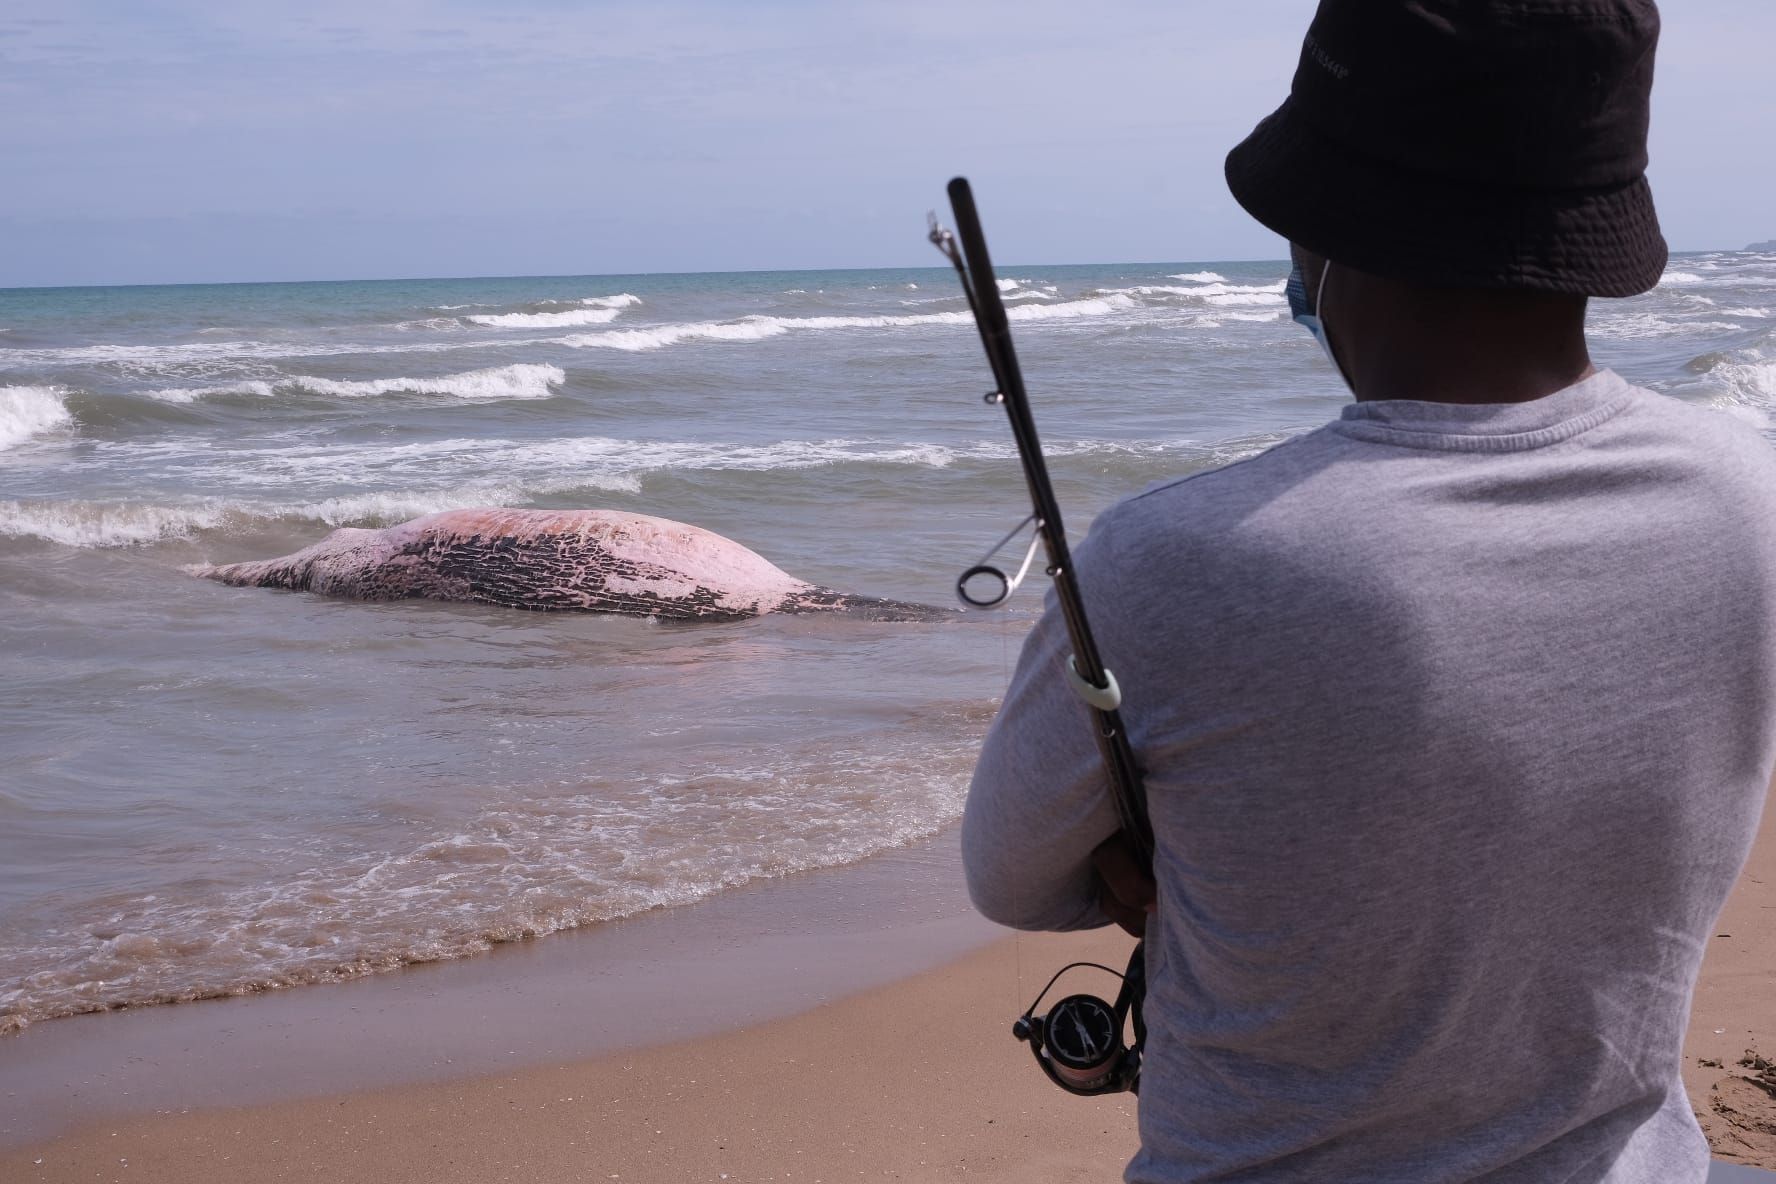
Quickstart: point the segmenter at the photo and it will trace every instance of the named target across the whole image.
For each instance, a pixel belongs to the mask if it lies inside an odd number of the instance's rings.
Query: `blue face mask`
[[[1297,262],[1293,267],[1285,286],[1285,294],[1293,320],[1308,330],[1342,377],[1342,371],[1332,350],[1321,319],[1316,309],[1309,304],[1305,289],[1305,282],[1300,266]],[[1323,295],[1326,271],[1322,269],[1320,284]]]

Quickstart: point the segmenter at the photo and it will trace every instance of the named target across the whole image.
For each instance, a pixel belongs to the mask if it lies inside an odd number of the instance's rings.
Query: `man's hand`
[[[1156,885],[1148,872],[1140,866],[1133,848],[1121,830],[1093,850],[1092,860],[1099,884],[1099,904],[1103,913],[1127,932],[1138,938],[1145,936],[1146,916],[1157,910]]]

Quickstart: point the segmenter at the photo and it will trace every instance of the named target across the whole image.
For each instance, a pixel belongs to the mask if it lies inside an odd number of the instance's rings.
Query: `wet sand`
[[[973,915],[961,887],[955,832],[846,868],[793,876],[734,890],[690,908],[660,910],[618,922],[498,947],[481,957],[432,963],[347,982],[205,1002],[100,1013],[32,1025],[0,1042],[0,1150],[41,1141],[94,1121],[480,1077],[712,1035],[791,1015],[926,970],[985,945],[1004,932]]]
[[[1025,986],[1070,951],[1115,955],[1128,941],[1106,933],[1077,939],[1044,936],[1002,942],[937,971],[798,1016],[728,1034],[550,1068],[266,1106],[121,1121],[0,1157],[0,1177],[9,1181],[142,1180],[204,1184],[337,1178],[407,1181],[824,1181],[871,1179],[1016,1181],[1117,1178],[1135,1143],[1133,1099],[1072,1099],[1044,1080],[1008,1032],[1017,1010],[1019,961]]]
[[[1075,1099],[1049,1085],[1009,1033],[1010,1021],[1063,959],[1118,959],[1130,943],[1118,933],[1006,938],[932,970],[735,1030],[509,1071],[471,1071],[398,1085],[242,1106],[91,1121],[58,1140],[30,1139],[0,1153],[0,1177],[8,1181],[129,1180],[188,1184],[337,1178],[400,1181],[733,1180],[1111,1180],[1136,1145],[1132,1098]],[[1776,819],[1768,816],[1751,862],[1718,926],[1699,987],[1685,1057],[1685,1086],[1720,1159],[1776,1169],[1776,1099],[1760,1081],[1776,1075],[1743,1054],[1776,1051]],[[967,946],[983,933],[955,915],[886,922],[858,943],[806,933],[808,963],[858,964],[872,946],[905,954],[938,933]],[[783,934],[742,941],[743,963],[781,960]],[[506,1011],[525,1013],[527,980],[519,973],[505,983]],[[843,878],[800,877],[800,886],[836,898]],[[396,1006],[376,1016],[376,1028],[403,1033],[404,1013]],[[714,979],[727,975],[718,952],[692,957]],[[273,1059],[256,1067],[275,1091],[284,1069]],[[179,1093],[172,1078],[163,1085],[143,1084],[162,1104]],[[754,896],[767,911],[792,902],[766,892]],[[956,902],[936,889],[933,911],[945,915]],[[946,855],[932,855],[926,873],[939,878]],[[5,1088],[7,1108],[20,1105],[17,1081]],[[656,998],[683,984],[655,979]]]

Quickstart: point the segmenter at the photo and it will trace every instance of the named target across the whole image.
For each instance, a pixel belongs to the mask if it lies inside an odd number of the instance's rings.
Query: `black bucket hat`
[[[1289,98],[1226,157],[1226,178],[1236,200],[1262,224],[1317,254],[1363,271],[1441,286],[1530,289],[1598,296],[1630,296],[1655,287],[1668,257],[1645,174],[1649,104],[1659,17],[1654,0],[1322,0],[1306,37]]]

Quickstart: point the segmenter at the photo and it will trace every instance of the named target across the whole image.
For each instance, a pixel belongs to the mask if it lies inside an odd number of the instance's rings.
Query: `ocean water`
[[[930,624],[792,616],[697,627],[420,602],[369,605],[197,581],[185,566],[283,555],[342,525],[381,526],[440,509],[481,506],[604,507],[676,518],[731,536],[803,579],[865,594],[949,604],[953,578],[1028,512],[1015,453],[953,273],[931,270],[487,279],[0,291],[0,1030],[79,1012],[346,978],[692,901],[759,878],[854,862],[940,832],[958,818],[971,760],[1040,596],[1028,588],[1003,611]],[[1004,267],[1002,285],[1070,533],[1117,497],[1167,477],[1225,464],[1334,418],[1347,397],[1307,335],[1286,320],[1280,262]],[[1653,294],[1593,306],[1593,355],[1640,384],[1768,427],[1776,398],[1776,254],[1678,256]]]

